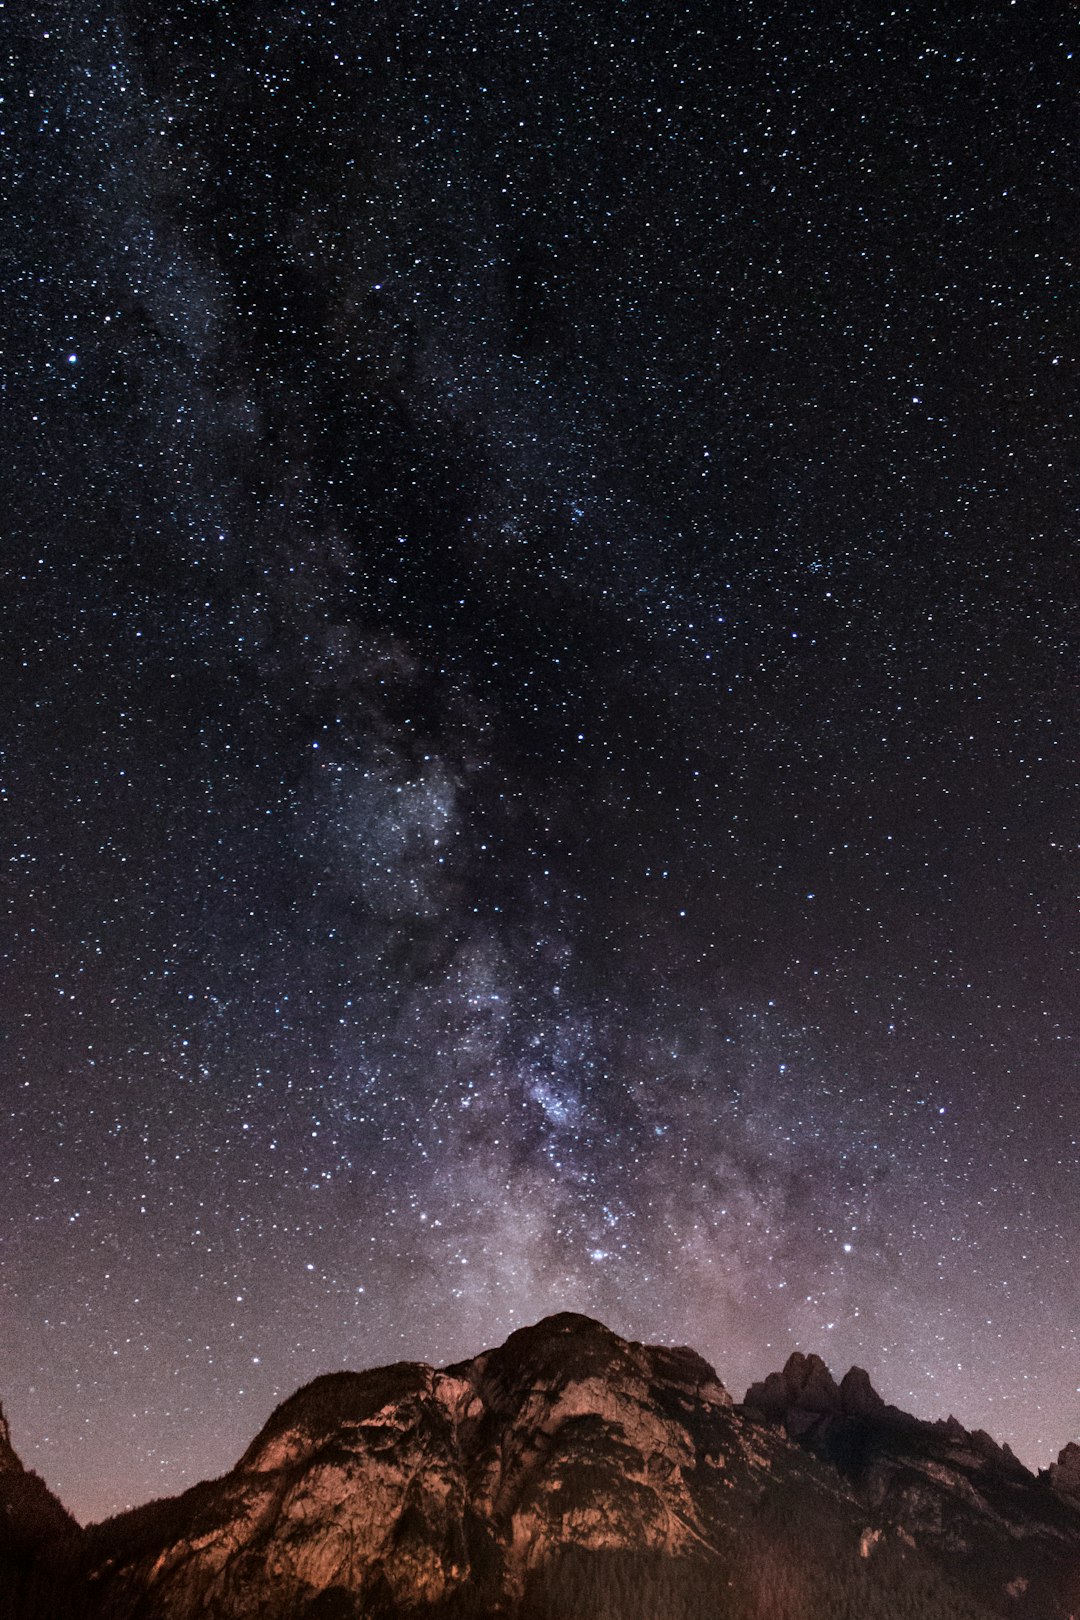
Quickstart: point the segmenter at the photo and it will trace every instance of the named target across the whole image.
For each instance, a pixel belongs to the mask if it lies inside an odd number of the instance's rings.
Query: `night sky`
[[[1077,27],[1073,7],[997,1],[974,7],[374,0],[19,8],[4,113],[15,178],[5,189],[2,826],[0,1389],[20,1455],[85,1519],[229,1467],[279,1398],[324,1369],[470,1354],[553,1309],[582,1309],[629,1336],[695,1344],[737,1395],[797,1347],[868,1367],[884,1396],[926,1417],[955,1412],[1041,1465],[1080,1430],[1080,1089],[1076,1079],[1077,619]]]

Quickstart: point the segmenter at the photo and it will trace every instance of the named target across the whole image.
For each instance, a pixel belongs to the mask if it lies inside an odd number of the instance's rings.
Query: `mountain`
[[[36,1473],[26,1470],[12,1446],[8,1423],[0,1407],[0,1616],[9,1613],[45,1613],[59,1601],[67,1586],[66,1559],[79,1545],[80,1533],[78,1525]]]
[[[837,1384],[819,1357],[794,1356],[737,1405],[695,1351],[630,1343],[585,1317],[562,1313],[514,1334],[499,1348],[443,1370],[415,1363],[320,1377],[281,1404],[229,1474],[92,1527],[80,1536],[67,1605],[23,1611],[107,1620],[406,1620],[788,1620],[1065,1620],[1080,1615],[1080,1447],[1067,1447],[1056,1467],[1038,1478],[995,1442],[954,1422],[923,1423],[885,1404],[858,1368]]]
[[[852,1368],[838,1386],[820,1357],[793,1354],[783,1369],[748,1389],[742,1411],[778,1427],[808,1453],[829,1463],[882,1525],[891,1524],[902,1539],[927,1550],[969,1590],[1000,1612],[1047,1617],[1080,1613],[1080,1446],[1067,1445],[1056,1465],[1037,1478],[983,1430],[968,1431],[953,1417],[928,1424],[882,1401],[862,1369]]]

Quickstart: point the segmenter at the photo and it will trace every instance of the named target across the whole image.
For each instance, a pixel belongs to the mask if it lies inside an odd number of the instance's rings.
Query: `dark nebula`
[[[1034,1464],[1077,1435],[1080,1217],[1076,1047],[1076,585],[1075,15],[1067,7],[505,3],[96,4],[21,8],[4,111],[15,167],[5,218],[6,482],[1,663],[5,880],[0,1059],[5,1126],[0,1386],[19,1453],[84,1517],[181,1487],[233,1462],[276,1400],[322,1369],[472,1353],[546,1311],[581,1309],[629,1336],[695,1344],[737,1394],[798,1347],[869,1368],[886,1399],[987,1428]]]

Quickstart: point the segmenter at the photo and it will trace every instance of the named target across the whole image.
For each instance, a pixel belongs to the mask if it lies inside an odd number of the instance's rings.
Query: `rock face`
[[[793,1353],[781,1372],[770,1374],[763,1383],[751,1385],[744,1400],[746,1407],[775,1422],[782,1422],[790,1434],[802,1434],[820,1424],[824,1418],[841,1413],[843,1409],[841,1392],[824,1362],[816,1355],[808,1355]]]
[[[19,1617],[75,1614],[95,1620],[405,1620],[495,1620],[855,1620],[985,1620],[992,1615],[1061,1620],[1080,1613],[1080,1500],[1070,1494],[1074,1460],[1068,1447],[1052,1478],[1036,1479],[992,1441],[953,1422],[925,1425],[885,1405],[858,1368],[837,1384],[819,1357],[794,1356],[736,1407],[710,1367],[694,1351],[629,1343],[585,1317],[563,1313],[513,1335],[502,1347],[443,1370],[415,1363],[321,1377],[281,1404],[231,1472],[171,1500],[153,1503],[84,1532],[70,1611],[35,1598]]]
[[[863,1369],[852,1366],[838,1386],[821,1357],[795,1352],[780,1373],[770,1374],[764,1382],[752,1385],[747,1392],[744,1404],[747,1410],[784,1425],[789,1434],[800,1437],[814,1431],[823,1432],[833,1419],[850,1417],[876,1418],[888,1410]]]
[[[1062,1450],[1056,1463],[1051,1465],[1047,1472],[1049,1484],[1056,1490],[1068,1496],[1075,1497],[1080,1503],[1080,1445],[1070,1441]]]
[[[103,1551],[113,1543],[136,1551],[121,1566],[114,1552],[95,1568],[95,1583],[108,1585],[108,1614],[141,1613],[149,1591],[154,1614],[238,1617],[263,1613],[270,1592],[289,1614],[328,1591],[366,1606],[437,1606],[464,1592],[493,1605],[521,1600],[533,1575],[567,1547],[590,1551],[643,1550],[677,1558],[707,1545],[708,1523],[698,1476],[706,1468],[708,1491],[730,1466],[749,1467],[729,1396],[710,1367],[692,1351],[629,1344],[584,1317],[563,1314],[513,1335],[503,1347],[442,1371],[416,1364],[320,1378],[279,1407],[229,1477],[168,1504],[128,1514],[98,1535]]]

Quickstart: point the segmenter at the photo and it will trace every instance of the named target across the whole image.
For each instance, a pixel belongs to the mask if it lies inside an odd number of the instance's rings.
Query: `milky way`
[[[1075,1081],[1076,538],[1075,19],[1065,8],[861,8],[353,3],[44,7],[21,14],[5,113],[17,164],[7,225],[3,781],[7,846],[0,1053],[9,1171],[3,1204],[0,1389],[21,1455],[85,1518],[183,1486],[232,1463],[276,1400],[319,1371],[409,1357],[449,1361],[555,1308],[583,1309],[633,1337],[693,1342],[737,1393],[798,1346],[868,1367],[887,1399],[987,1427],[1035,1464],[1077,1435],[1080,1104]]]

